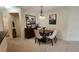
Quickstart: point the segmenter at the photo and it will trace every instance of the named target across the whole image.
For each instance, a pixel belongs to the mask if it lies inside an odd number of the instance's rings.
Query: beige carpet
[[[79,52],[79,42],[69,42],[61,40],[58,40],[58,42],[52,46],[51,44],[41,44],[40,47],[38,43],[35,44],[35,42],[34,38],[30,39],[23,39],[17,38],[15,39],[9,39],[7,40],[8,44],[8,48],[7,51],[10,52]]]

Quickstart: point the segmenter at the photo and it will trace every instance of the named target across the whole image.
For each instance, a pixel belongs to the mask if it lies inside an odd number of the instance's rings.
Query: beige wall
[[[11,37],[12,37],[11,26],[11,19],[9,14],[8,13],[8,9],[4,7],[2,8],[3,12],[3,24],[4,26],[3,27],[5,31],[8,31],[8,35]]]
[[[3,25],[4,31],[9,31],[9,26],[8,19],[7,8],[6,10],[3,6],[2,11],[3,9]]]
[[[2,12],[2,8],[0,6],[0,31],[3,31],[3,23]]]
[[[70,7],[69,10],[69,14],[68,12],[69,16],[68,18],[68,22],[67,27],[68,25],[67,31],[66,40],[69,41],[79,41],[79,6],[73,6],[75,7]]]

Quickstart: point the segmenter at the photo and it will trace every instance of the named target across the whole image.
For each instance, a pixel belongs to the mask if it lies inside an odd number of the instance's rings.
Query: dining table
[[[41,41],[45,43],[48,41],[47,36],[48,36],[52,35],[53,31],[54,30],[47,30],[43,29],[45,30],[39,30],[39,32],[42,37]]]

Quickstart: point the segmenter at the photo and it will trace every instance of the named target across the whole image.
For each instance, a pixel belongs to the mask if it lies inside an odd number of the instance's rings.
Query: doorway
[[[11,21],[11,25],[12,37],[14,38],[21,37],[21,33],[20,22],[19,17],[19,13],[10,13],[11,19],[10,17]]]

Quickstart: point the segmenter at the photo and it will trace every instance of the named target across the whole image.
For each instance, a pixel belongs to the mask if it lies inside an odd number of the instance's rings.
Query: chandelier
[[[41,9],[39,18],[41,19],[45,19],[45,16],[43,14],[43,6],[41,6]]]

